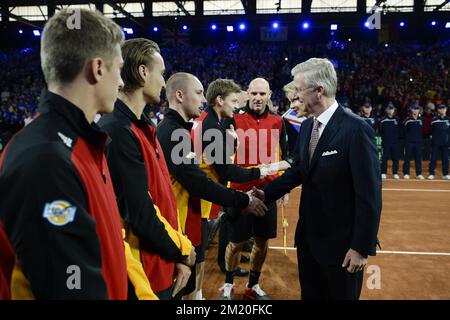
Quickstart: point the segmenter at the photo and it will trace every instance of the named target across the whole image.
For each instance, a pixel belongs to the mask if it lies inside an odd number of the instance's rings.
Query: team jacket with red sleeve
[[[141,262],[154,291],[158,292],[168,289],[173,283],[175,263],[184,260],[190,253],[192,245],[188,238],[182,234],[178,221],[177,203],[171,185],[170,176],[161,147],[156,136],[156,131],[144,112],[140,120],[121,100],[117,100],[113,113],[102,117],[99,122],[100,127],[108,133],[112,140],[107,149],[107,158],[117,197],[120,212],[127,228],[127,239],[133,251]]]
[[[170,174],[172,184],[172,188],[176,196],[178,210],[181,227],[191,241],[194,246],[200,245],[201,240],[199,229],[201,216],[200,203],[199,198],[228,207],[234,207],[242,209],[248,206],[249,201],[249,197],[244,193],[229,189],[209,178],[204,171],[201,170],[198,164],[195,160],[194,150],[191,138],[192,123],[186,122],[178,112],[170,108],[165,115],[163,121],[158,124],[157,131],[157,137],[161,144]],[[195,212],[199,214],[188,214],[189,211]]]
[[[61,96],[45,91],[40,101],[40,116],[14,136],[4,151],[0,161],[0,299],[28,298],[47,299],[127,299],[129,285],[121,222],[104,151],[108,137],[94,124],[90,126],[81,110]],[[72,277],[79,270],[79,283]]]
[[[244,182],[258,180],[260,176],[260,170],[257,168],[243,168],[233,163],[235,141],[227,136],[226,129],[220,121],[216,112],[212,109],[208,107],[199,117],[195,119],[191,133],[194,144],[194,149],[199,149],[202,153],[200,167],[207,175],[211,179],[225,185],[229,182]],[[201,214],[203,218],[217,217],[220,207],[205,200],[201,200]]]
[[[238,165],[244,167],[254,167],[262,163],[271,163],[286,159],[288,147],[286,136],[286,131],[281,117],[269,111],[268,106],[261,115],[257,114],[247,106],[239,110],[230,121],[227,121],[226,126],[233,124],[238,136],[239,144],[234,161]],[[260,189],[279,176],[277,174],[267,176],[263,179],[240,183],[236,182],[231,184],[231,188],[247,192],[254,186]]]

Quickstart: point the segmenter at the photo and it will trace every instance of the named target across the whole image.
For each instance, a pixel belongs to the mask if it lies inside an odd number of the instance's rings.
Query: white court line
[[[429,183],[444,182],[448,182],[448,180],[437,178],[430,180],[427,179],[421,180],[413,178],[409,179],[398,179],[389,178],[381,180],[384,182],[386,181],[395,182],[406,182],[404,183],[413,182]]]
[[[409,189],[391,188],[382,188],[383,191],[403,191],[420,192],[450,192],[450,190],[442,189]]]
[[[402,191],[409,192],[407,191],[414,192],[449,192],[450,194],[450,190],[446,189],[413,189],[395,188],[382,188],[382,191]],[[297,187],[295,188],[297,189],[301,189],[301,186]]]
[[[429,252],[420,252],[400,251],[386,251],[380,250],[382,251],[377,251],[377,253],[384,254],[393,254],[412,255],[426,255],[445,256],[450,256],[450,253]],[[271,249],[280,250],[296,250],[296,248],[294,247],[285,247],[273,246],[268,247]]]

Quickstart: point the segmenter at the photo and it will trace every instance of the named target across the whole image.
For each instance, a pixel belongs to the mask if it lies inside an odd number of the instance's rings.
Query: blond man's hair
[[[206,94],[207,105],[211,108],[215,106],[217,97],[220,96],[224,99],[232,93],[240,94],[241,90],[240,86],[232,80],[228,79],[216,79],[209,84]]]
[[[160,49],[157,43],[151,40],[143,38],[129,39],[122,46],[122,55],[124,63],[121,73],[121,75],[124,85],[122,91],[127,92],[132,92],[139,88],[144,86],[144,81],[140,75],[139,70],[139,65],[144,65],[152,71],[154,60],[153,54],[160,53]]]
[[[94,58],[99,57],[105,61],[107,67],[111,67],[115,54],[115,49],[117,45],[122,43],[124,39],[124,35],[119,25],[110,19],[103,16],[100,12],[83,9],[74,9],[66,8],[55,14],[46,24],[43,31],[41,42],[41,49],[40,53],[42,70],[47,84],[52,83],[70,83],[79,75],[87,61]],[[78,16],[80,20],[79,26],[70,27],[68,22],[72,19],[74,15]]]

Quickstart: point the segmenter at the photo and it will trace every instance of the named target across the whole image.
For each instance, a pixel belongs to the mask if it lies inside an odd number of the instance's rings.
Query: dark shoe
[[[242,255],[240,261],[240,263],[248,263],[250,262],[250,258],[244,255]]]
[[[244,244],[243,251],[244,252],[251,253],[253,245],[254,244],[248,241]]]
[[[248,276],[249,272],[248,270],[241,268],[237,268],[235,272],[234,271],[234,275],[240,277],[244,277]]]

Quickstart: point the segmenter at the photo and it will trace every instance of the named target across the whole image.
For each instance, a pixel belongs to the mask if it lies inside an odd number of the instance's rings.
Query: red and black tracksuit
[[[99,122],[99,126],[111,136],[112,140],[107,149],[107,157],[121,215],[127,228],[127,239],[137,257],[142,263],[146,274],[156,294],[171,288],[173,281],[176,262],[181,262],[189,255],[192,247],[191,242],[183,235],[179,226],[176,199],[171,186],[170,176],[163,152],[156,136],[156,130],[144,112],[140,120],[121,100],[117,100],[113,113],[103,116]]]
[[[233,118],[228,121],[226,125],[228,128],[232,124],[237,132],[240,143],[234,159],[235,163],[242,167],[247,168],[254,167],[264,163],[274,163],[285,159],[288,152],[287,136],[285,127],[281,117],[270,111],[267,106],[265,111],[260,115],[253,111],[247,105],[236,113]],[[255,180],[247,182],[236,182],[231,184],[231,188],[246,192],[252,189],[252,187],[262,188],[270,182],[278,177],[278,173],[268,176],[261,180]],[[256,130],[255,140],[251,140],[252,135],[246,133],[253,130]],[[260,151],[265,149],[265,152]]]
[[[281,117],[271,112],[267,106],[263,114],[258,114],[251,109],[247,103],[247,106],[238,111],[233,118],[227,121],[226,127],[233,126],[237,132],[239,143],[234,160],[235,164],[245,168],[249,168],[257,166],[263,163],[272,163],[286,160],[288,148],[286,131]],[[277,224],[277,210],[275,202],[267,204],[268,212],[262,217],[256,217],[252,215],[242,216],[233,208],[227,208],[227,219],[233,226],[229,240],[236,243],[248,240],[252,236],[256,236],[267,239],[276,238]],[[261,179],[257,179],[246,182],[235,182],[231,183],[231,188],[245,192],[251,190],[254,186],[261,189],[280,175],[276,173]]]
[[[104,150],[108,137],[94,124],[89,124],[80,108],[58,95],[45,90],[40,102],[40,116],[12,138],[0,160],[0,299],[23,298],[54,299],[128,299],[129,285],[121,222]],[[67,284],[73,265],[80,270],[80,286],[75,289]]]
[[[170,108],[165,116],[163,121],[157,126],[157,135],[158,139],[161,143],[164,154],[171,177],[172,186],[176,196],[180,219],[181,226],[195,246],[201,244],[200,220],[201,222],[200,198],[223,206],[230,206],[242,209],[248,206],[249,198],[245,193],[229,189],[209,178],[196,162],[195,157],[190,158],[186,152],[194,152],[191,136],[192,123],[186,122],[178,112]],[[182,158],[185,160],[178,164],[174,160],[174,156],[179,156],[177,152],[180,151],[180,143],[187,143],[187,148],[182,149]],[[197,213],[196,218],[187,212],[191,210]],[[173,150],[176,154],[172,155]]]

